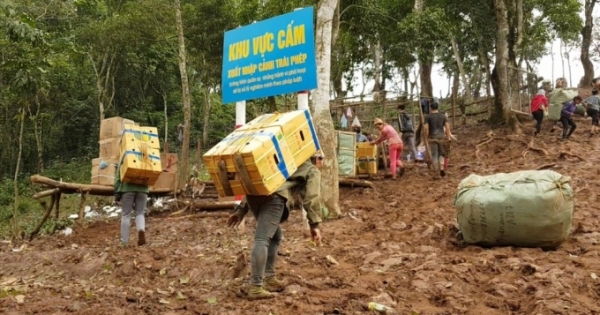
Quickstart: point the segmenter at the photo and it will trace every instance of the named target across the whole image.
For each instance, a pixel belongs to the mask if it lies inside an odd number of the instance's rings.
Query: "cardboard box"
[[[378,169],[377,162],[377,158],[375,157],[359,157],[357,160],[357,173],[360,174],[377,174]]]
[[[148,143],[148,145],[152,148],[161,150],[160,149],[160,141],[158,135],[158,131],[156,127],[152,127],[142,126],[141,128],[142,136],[142,140]]]
[[[162,171],[162,167],[160,159],[160,153],[155,149],[150,149],[146,152],[127,151],[121,156],[120,165],[120,177],[122,182],[149,186],[154,185]]]
[[[265,114],[258,117],[236,130],[241,132],[250,131],[256,131],[268,128],[276,127],[281,129],[293,155],[295,164],[300,165],[310,159],[315,153],[321,149],[319,141],[316,134],[316,130],[309,111],[307,110],[295,110],[284,113]]]
[[[126,124],[136,125],[134,121],[116,116],[118,117],[113,117],[102,120],[100,126],[100,135],[99,139],[102,140],[112,138],[119,138]]]
[[[207,169],[220,196],[253,195],[269,195],[276,191],[297,169],[292,152],[279,127],[252,130],[235,132],[224,139],[203,156]],[[240,177],[240,165],[247,170],[249,182],[244,183]],[[218,169],[221,162],[226,166],[224,170]],[[237,158],[240,164],[235,163]]]
[[[113,186],[117,169],[118,159],[110,159],[98,158],[92,160],[91,184],[96,185]]]
[[[177,173],[175,172],[167,172],[163,171],[159,176],[156,182],[151,187],[151,188],[156,189],[170,189],[174,190],[174,189],[176,185]]]
[[[107,138],[109,139],[100,140],[99,143],[99,157],[109,159],[118,159],[120,155],[120,138]]]
[[[161,158],[162,170],[164,171],[173,172],[177,172],[178,170],[178,155],[175,153],[161,153]]]
[[[371,145],[370,143],[369,143],[362,142],[356,143],[357,148],[357,152],[356,156],[359,158],[363,157],[367,157],[372,158],[377,157],[377,150],[378,146],[376,145]]]

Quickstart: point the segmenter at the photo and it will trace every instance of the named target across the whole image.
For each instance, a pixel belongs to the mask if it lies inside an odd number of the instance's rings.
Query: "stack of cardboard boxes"
[[[121,180],[134,183],[136,182],[150,185],[150,188],[162,190],[175,188],[178,161],[177,154],[160,153],[160,145],[156,127],[141,127],[133,121],[120,117],[112,117],[101,121],[100,129],[99,152],[100,157],[92,160],[92,171],[91,184],[113,186],[118,166],[122,162],[121,173]]]
[[[107,186],[113,186],[120,155],[120,139],[126,124],[135,125],[134,121],[120,117],[112,117],[101,121],[100,127],[99,148],[99,158],[93,159],[92,161],[91,184]]]
[[[207,169],[214,182],[220,197],[244,195],[269,195],[276,191],[297,169],[299,165],[310,159],[320,148],[312,119],[308,110],[299,110],[281,114],[268,114],[260,116],[233,132],[210,150],[203,156]]]

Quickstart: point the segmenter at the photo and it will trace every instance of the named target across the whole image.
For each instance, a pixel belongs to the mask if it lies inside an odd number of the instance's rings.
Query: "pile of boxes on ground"
[[[160,153],[160,143],[156,127],[148,127],[140,126],[131,120],[120,117],[112,117],[101,121],[99,147],[99,158],[92,160],[91,184],[107,186],[114,186],[115,176],[120,176],[121,181],[131,183],[147,185],[154,190],[166,190],[175,188],[177,173],[177,154]],[[119,164],[121,164],[120,174],[116,174]]]
[[[260,116],[233,132],[216,145],[203,156],[207,169],[216,187],[220,197],[247,195],[269,195],[276,191],[297,169],[299,165],[309,160],[315,153],[321,149],[313,122],[308,110],[297,110],[285,113],[267,114]]]
[[[338,154],[339,176],[354,176],[357,174],[376,174],[378,169],[377,160],[377,146],[366,142],[356,142],[356,133],[350,132],[338,131],[338,145],[337,152]]]

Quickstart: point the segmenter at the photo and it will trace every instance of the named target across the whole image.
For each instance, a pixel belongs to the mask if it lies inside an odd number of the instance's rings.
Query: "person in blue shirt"
[[[352,128],[353,131],[356,132],[356,142],[369,142],[368,138],[361,132],[361,127],[357,125],[353,125]]]
[[[573,120],[573,116],[576,110],[576,106],[582,102],[582,97],[578,96],[574,96],[573,100],[564,103],[561,113],[561,117],[560,120],[563,126],[562,140],[568,140],[576,128],[577,126]],[[569,128],[570,125],[570,130]]]

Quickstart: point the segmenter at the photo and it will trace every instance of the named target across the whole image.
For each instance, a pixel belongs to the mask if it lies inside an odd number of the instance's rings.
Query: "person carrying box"
[[[320,201],[321,179],[321,174],[319,170],[322,166],[324,156],[320,153],[316,153],[310,160],[300,165],[295,173],[274,193],[268,196],[248,195],[244,197],[240,204],[236,206],[235,212],[226,220],[229,227],[237,227],[249,211],[253,214],[257,222],[254,239],[254,245],[251,256],[251,269],[250,288],[248,292],[248,299],[254,300],[271,298],[275,296],[274,291],[280,291],[284,289],[284,283],[275,277],[275,267],[279,244],[282,239],[282,231],[279,225],[288,219],[289,215],[290,204],[293,200],[292,196],[299,196],[305,210],[306,209],[312,237],[314,242],[320,245],[322,237],[318,226],[321,221],[322,206]]]

